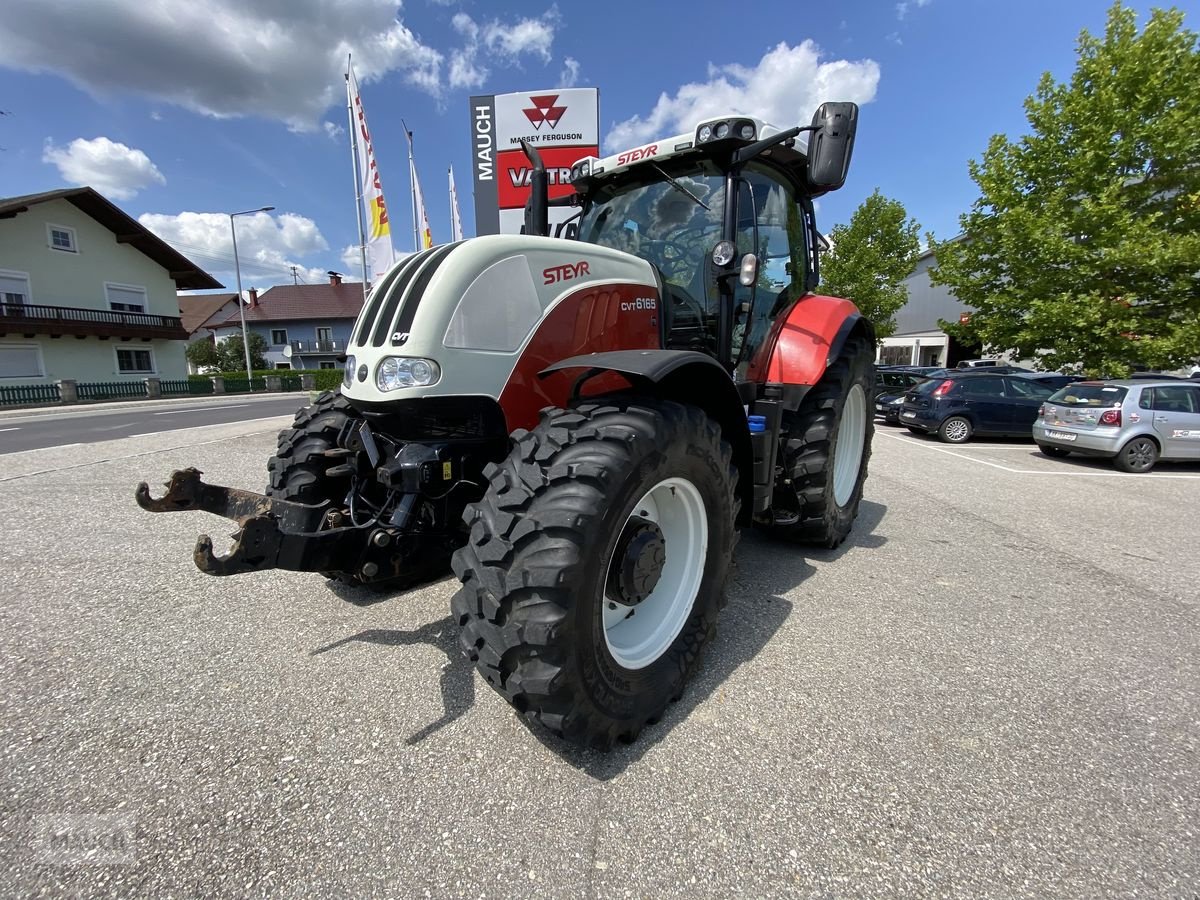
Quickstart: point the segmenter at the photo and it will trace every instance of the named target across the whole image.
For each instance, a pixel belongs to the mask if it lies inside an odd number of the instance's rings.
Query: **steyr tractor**
[[[859,114],[855,104],[829,102],[817,109],[810,126],[781,130],[740,114],[702,121],[690,132],[573,166],[570,196],[548,199],[548,177],[535,149],[524,147],[534,170],[523,235],[483,236],[426,250],[398,262],[374,285],[353,328],[340,392],[323,394],[280,435],[266,495],[203,483],[196,469],[175,472],[162,499],[139,484],[136,501],[147,511],[206,510],[239,523],[230,553],[217,555],[208,536],[198,539],[194,561],[206,574],[225,575],[275,568],[315,572],[349,583],[393,589],[436,578],[451,567],[462,583],[451,603],[463,650],[486,681],[526,717],[577,743],[604,748],[633,738],[679,696],[715,626],[740,527],[753,524],[786,541],[833,548],[846,538],[859,508],[872,438],[873,329],[849,301],[816,294],[820,244],[812,199],[844,185]],[[550,237],[548,207],[577,207]]]

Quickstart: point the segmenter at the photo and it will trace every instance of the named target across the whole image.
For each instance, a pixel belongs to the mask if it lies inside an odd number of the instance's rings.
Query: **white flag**
[[[449,193],[451,205],[451,219],[452,241],[459,241],[463,240],[463,234],[461,217],[458,203],[452,165],[449,168]]]
[[[419,234],[419,249],[427,249],[433,246],[431,231],[426,212],[414,162],[410,161],[412,167],[411,174],[413,189],[413,199]]]
[[[382,190],[379,172],[357,82],[351,66],[347,83],[356,131],[355,144],[357,148],[361,194],[366,206],[365,236],[368,259],[368,279],[376,284],[396,260],[391,237],[390,221]]]

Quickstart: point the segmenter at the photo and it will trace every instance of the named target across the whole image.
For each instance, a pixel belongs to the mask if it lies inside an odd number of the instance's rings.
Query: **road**
[[[141,436],[198,426],[215,425],[292,413],[309,402],[309,393],[263,396],[232,397],[222,400],[201,400],[185,403],[146,402],[142,408],[106,409],[102,406],[73,408],[46,412],[0,417],[0,454]]]
[[[8,455],[0,475],[0,506],[20,513],[0,544],[0,807],[0,881],[13,896],[768,897],[1192,897],[1200,893],[1200,615],[1194,514],[1200,506],[1200,465],[1164,466],[1147,476],[1120,475],[1104,464],[1043,459],[1030,443],[990,442],[951,448],[889,428],[879,431],[862,511],[850,540],[836,551],[802,551],[745,531],[717,634],[681,700],[636,742],[605,755],[574,749],[523,723],[457,651],[450,579],[392,597],[332,587],[318,576],[274,571],[222,579],[201,575],[190,560],[197,533],[210,532],[221,549],[232,525],[201,513],[147,514],[133,504],[133,484],[195,464],[214,482],[258,489],[282,418]]]

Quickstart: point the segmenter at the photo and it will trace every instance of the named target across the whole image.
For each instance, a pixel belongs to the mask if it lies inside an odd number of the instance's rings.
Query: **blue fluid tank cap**
[[[761,415],[748,415],[748,425],[751,433],[761,433],[766,431],[766,417]]]

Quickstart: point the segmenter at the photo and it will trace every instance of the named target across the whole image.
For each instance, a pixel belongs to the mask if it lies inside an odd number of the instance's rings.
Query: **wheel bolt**
[[[378,531],[372,536],[371,541],[374,546],[381,548],[388,546],[391,541],[391,537],[386,531]]]
[[[361,572],[363,576],[367,578],[372,578],[378,574],[379,568],[377,564],[373,562],[368,562],[363,565]]]

